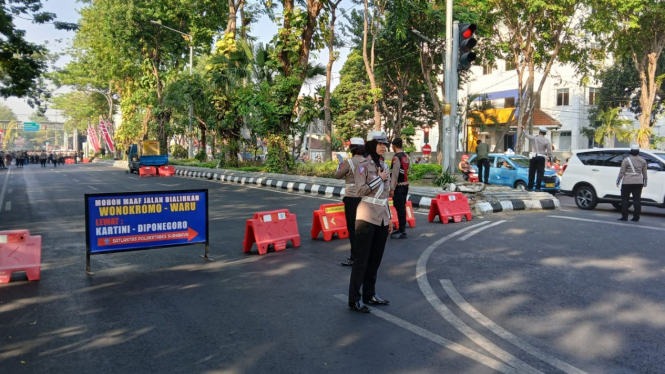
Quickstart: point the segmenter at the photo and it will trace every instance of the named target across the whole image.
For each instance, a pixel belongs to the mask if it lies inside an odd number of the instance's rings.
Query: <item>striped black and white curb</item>
[[[342,187],[296,182],[283,181],[265,177],[253,178],[255,177],[242,177],[211,172],[194,171],[190,170],[176,168],[175,174],[178,176],[198,178],[202,178],[240,184],[254,185],[281,189],[287,191],[326,196],[327,197],[345,197],[345,188]],[[431,203],[431,197],[416,195],[408,195],[407,199],[412,202],[413,207],[429,207]]]
[[[475,213],[478,215],[482,215],[492,213],[527,210],[551,210],[560,209],[560,203],[558,199],[546,199],[542,200],[503,200],[496,202],[480,202],[475,205]]]

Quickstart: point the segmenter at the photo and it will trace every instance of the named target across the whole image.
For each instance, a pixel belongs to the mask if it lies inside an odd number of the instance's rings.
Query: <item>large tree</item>
[[[75,24],[57,21],[54,13],[42,11],[42,5],[40,0],[5,0],[0,2],[0,96],[6,98],[10,96],[27,97],[27,102],[32,106],[41,104],[45,89],[39,78],[46,72],[47,66],[45,56],[48,52],[45,46],[26,41],[26,32],[17,28],[14,22],[15,18],[26,18],[37,24],[52,23],[56,29],[67,30],[72,30],[76,28]]]
[[[665,3],[658,0],[594,0],[592,4],[593,10],[586,27],[597,36],[601,45],[617,59],[627,58],[631,60],[638,75],[640,84],[639,91],[640,112],[638,116],[640,128],[637,134],[637,141],[641,147],[648,148],[654,120],[652,113],[657,94],[664,77],[657,75],[658,62],[665,46]]]
[[[488,0],[481,8],[484,27],[488,28],[485,44],[494,46],[493,54],[483,62],[492,65],[494,57],[512,62],[515,67],[518,83],[518,96],[516,104],[518,115],[517,122],[519,127],[528,127],[530,133],[532,129],[533,112],[540,100],[542,90],[556,63],[576,63],[582,73],[587,64],[582,62],[587,55],[585,49],[586,45],[583,31],[581,27],[585,1],[573,0],[563,0],[546,2],[541,0]],[[520,130],[516,152],[521,152],[524,144],[524,136]],[[494,149],[499,148],[510,126],[506,126]]]

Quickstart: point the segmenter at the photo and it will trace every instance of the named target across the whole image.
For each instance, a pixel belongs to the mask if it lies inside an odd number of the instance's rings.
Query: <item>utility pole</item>
[[[451,68],[452,72],[451,83],[451,96],[449,100],[451,104],[451,165],[456,165],[456,153],[458,150],[459,139],[458,130],[458,97],[459,89],[458,91],[459,83],[458,61],[459,49],[459,21],[453,21],[452,36],[453,38],[451,48],[452,52],[452,64]],[[451,170],[458,171],[454,166]]]
[[[452,110],[451,105],[451,98],[453,89],[452,82],[452,78],[453,72],[452,68],[453,52],[452,26],[453,20],[453,0],[446,0],[446,20],[445,33],[446,37],[445,72],[445,100],[444,109],[445,145],[445,151],[443,155],[443,172],[452,172],[451,164],[451,160],[454,155],[454,150],[450,149],[452,128],[451,115]]]

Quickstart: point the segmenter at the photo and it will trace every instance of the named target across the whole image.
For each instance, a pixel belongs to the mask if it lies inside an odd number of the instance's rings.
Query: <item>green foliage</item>
[[[293,168],[295,163],[289,152],[288,145],[289,141],[286,137],[273,135],[268,137],[268,153],[266,157],[266,168],[268,172],[275,173],[283,173]]]
[[[202,149],[195,155],[195,159],[199,161],[199,162],[203,162],[206,161],[207,157],[206,151]]]
[[[0,120],[9,121],[13,120],[17,120],[17,118],[15,114],[11,108],[4,104],[0,104]]]
[[[422,179],[423,175],[427,173],[431,173],[437,175],[441,175],[442,170],[442,166],[438,164],[412,164],[409,169],[409,180],[417,181]]]
[[[458,179],[456,175],[446,172],[444,172],[438,176],[433,182],[436,186],[440,186],[440,187],[450,183],[457,183]]]
[[[0,30],[0,96],[4,98],[12,96],[27,97],[27,101],[31,106],[40,105],[42,100],[47,97],[48,93],[41,79],[47,68],[48,51],[46,47],[29,42],[25,38],[25,31],[16,28],[14,18],[28,19],[37,24],[53,23],[56,29],[67,30],[76,29],[77,25],[55,20],[57,16],[53,13],[41,11],[43,6],[40,0],[11,0],[2,2],[0,9],[0,19],[2,20]]]
[[[188,156],[188,152],[186,148],[185,148],[179,144],[173,144],[171,148],[171,155],[176,158],[183,159],[187,157]]]
[[[328,178],[333,178],[338,166],[338,163],[335,159],[330,161],[321,163],[307,162],[298,164],[295,170],[295,174],[304,176],[308,176]]]

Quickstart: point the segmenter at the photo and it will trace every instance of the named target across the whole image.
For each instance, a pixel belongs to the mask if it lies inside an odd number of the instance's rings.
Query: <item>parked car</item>
[[[574,196],[577,207],[587,210],[594,209],[598,203],[610,203],[617,209],[621,209],[620,189],[616,187],[616,182],[623,159],[629,155],[630,150],[626,148],[609,148],[574,151],[568,162],[563,174],[561,192],[569,196]],[[643,189],[641,201],[643,205],[665,208],[665,151],[640,150],[640,155],[647,161],[648,175],[648,182],[647,187]]]
[[[489,183],[495,185],[503,185],[522,190],[526,190],[528,183],[528,178],[529,158],[522,155],[510,155],[498,153],[491,153],[489,156],[490,169],[489,178]],[[554,170],[546,168],[541,186],[541,190],[554,194],[560,190],[560,178]],[[476,164],[476,154],[469,159],[473,173],[477,175],[478,171]]]

